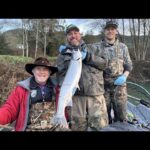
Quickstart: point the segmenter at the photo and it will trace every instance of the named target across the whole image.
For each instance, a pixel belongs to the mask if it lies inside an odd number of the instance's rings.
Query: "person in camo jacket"
[[[123,43],[121,43],[117,37],[117,33],[118,23],[115,21],[111,20],[106,22],[106,24],[104,28],[104,38],[101,42],[95,43],[95,48],[99,49],[99,51],[103,51],[104,54],[108,61],[108,64],[106,68],[103,73],[104,79],[104,83],[105,93],[104,95],[106,100],[108,115],[109,119],[109,123],[120,121],[122,122],[127,121],[127,96],[126,81],[128,76],[132,69],[133,68],[132,63],[127,46]],[[114,115],[112,115],[113,113],[114,111]]]
[[[94,50],[91,45],[87,45],[82,39],[80,31],[78,27],[72,24],[66,28],[66,33],[65,31],[67,41],[66,45],[61,45],[59,49],[60,54],[59,55],[57,59],[58,74],[59,85],[61,86],[62,83],[69,66],[71,58],[72,49],[80,49],[82,56],[82,69],[81,76],[79,82],[79,88],[75,93],[73,97],[73,102],[72,106],[71,111],[68,111],[71,119],[71,129],[74,131],[80,131],[99,130],[108,125],[108,118],[105,99],[104,98],[104,86],[103,71],[106,67],[107,61],[102,55],[99,51]]]

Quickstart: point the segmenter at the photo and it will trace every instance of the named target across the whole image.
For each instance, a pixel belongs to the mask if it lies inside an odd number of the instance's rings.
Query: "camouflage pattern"
[[[128,50],[127,46],[123,43],[119,42],[119,41],[117,38],[116,41],[113,45],[111,45],[104,41],[99,42],[94,44],[97,49],[103,53],[104,57],[107,58],[108,62],[108,64],[104,72],[105,72],[105,76],[103,77],[108,78],[106,77],[112,78],[116,77],[122,74],[124,70],[128,69],[128,71],[131,71],[133,67],[132,68],[132,63]]]
[[[107,60],[103,58],[102,54],[101,53],[98,49],[93,49],[95,48],[91,45],[86,45],[82,43],[84,43],[83,40],[81,45],[85,45],[80,47],[81,49],[86,48],[88,52],[89,58],[89,60],[87,61],[83,61],[82,67],[82,71],[81,76],[79,83],[80,91],[79,89],[76,93],[76,95],[80,95],[93,96],[100,95],[104,94],[104,89],[103,72],[103,68],[104,70],[107,64]],[[71,55],[65,55],[59,54],[58,58],[57,59],[58,74],[57,74],[59,82],[60,87],[62,83],[68,68],[71,59]]]
[[[99,95],[101,96],[74,96],[73,99],[72,115],[71,128],[74,131],[87,131],[89,127],[95,130],[99,130],[104,127],[108,125],[108,117],[107,112],[105,99],[103,95]]]
[[[125,84],[121,86],[116,86],[114,85],[114,81],[126,70],[130,72],[132,69],[132,63],[131,59],[129,55],[128,49],[126,45],[118,41],[120,40],[116,39],[116,42],[112,45],[109,44],[104,40],[98,43],[94,43],[95,47],[100,50],[108,61],[108,64],[105,70],[103,75],[104,77],[104,84],[105,94],[104,94],[106,101],[108,113],[109,121],[110,124],[112,121],[111,114],[111,110],[113,107],[114,113],[114,121],[125,121],[126,119],[126,115],[127,95],[126,84]]]
[[[127,117],[127,94],[126,83],[120,86],[117,86],[113,84],[110,84],[105,87],[105,94],[104,94],[106,102],[108,114],[109,119],[109,123],[112,123],[113,121],[117,122],[115,121],[125,121],[127,120],[126,115]],[[111,110],[113,107],[114,114],[114,118],[112,118],[111,114]]]
[[[26,131],[46,131],[52,128],[52,125],[50,123],[51,118],[52,118],[55,111],[54,106],[54,102],[41,102],[43,103],[38,103],[32,104],[30,109],[29,116],[29,120],[28,125]]]
[[[106,108],[106,104],[103,96],[104,92],[104,86],[103,71],[107,65],[107,61],[99,49],[96,49],[92,44],[90,45],[86,45],[83,40],[81,43],[79,47],[77,47],[81,50],[86,49],[88,53],[85,59],[82,64],[82,69],[81,76],[79,82],[79,86],[80,90],[77,89],[77,90],[74,97],[73,98],[73,105],[71,113],[69,117],[71,117],[71,129],[74,131],[86,131],[89,126],[96,129],[97,130],[107,125],[108,121],[108,118]],[[71,55],[65,54],[59,54],[57,61],[58,72],[57,74],[59,85],[61,86],[70,63],[71,57]],[[69,45],[67,45],[67,47],[72,47]]]

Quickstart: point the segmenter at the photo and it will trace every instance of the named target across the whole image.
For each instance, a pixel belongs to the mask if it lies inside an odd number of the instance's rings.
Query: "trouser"
[[[106,104],[105,99],[103,95],[99,95],[101,96],[74,96],[73,99],[72,116],[71,127],[72,131],[87,131],[88,127],[95,130],[99,130],[104,127],[108,125],[108,118]]]
[[[105,87],[105,94],[104,94],[106,102],[108,115],[109,120],[109,124],[110,123],[118,121],[121,121],[122,122],[127,120],[127,93],[126,84],[124,84],[121,86],[116,86],[111,84],[106,86]],[[114,112],[114,118],[112,118],[112,113],[111,115],[112,108]]]

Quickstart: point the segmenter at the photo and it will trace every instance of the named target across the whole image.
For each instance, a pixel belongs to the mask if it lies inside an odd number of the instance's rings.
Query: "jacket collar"
[[[30,77],[26,79],[17,83],[17,85],[22,87],[28,90],[29,92],[30,90],[30,83],[31,77]]]
[[[36,87],[41,86],[35,81],[35,77],[32,77],[30,81],[30,88],[38,88]],[[49,87],[53,87],[54,86],[50,78],[49,77],[45,86]]]
[[[108,43],[105,39],[102,40],[102,44],[106,47],[109,47],[117,45],[119,42],[120,41],[116,38],[115,42],[112,44]]]
[[[30,87],[36,88],[38,85],[33,78],[35,77],[30,77],[26,79],[17,83],[17,85],[22,87],[28,90],[29,91],[30,91]],[[49,78],[47,82],[46,86],[50,87],[54,87],[54,85],[50,78]]]

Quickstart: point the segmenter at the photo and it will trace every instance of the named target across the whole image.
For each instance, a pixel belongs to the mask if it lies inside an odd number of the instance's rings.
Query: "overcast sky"
[[[85,18],[81,19],[67,19],[63,18],[66,20],[66,24],[69,24],[67,25],[72,24],[73,24],[77,25],[80,29],[81,33],[85,34],[88,30],[89,32],[89,23],[93,22],[95,19],[83,19]],[[0,19],[0,24],[1,26],[1,22],[5,20],[15,23],[16,22],[20,22],[20,19]],[[2,31],[6,31],[14,28],[7,26],[2,26],[4,27],[0,30]],[[97,35],[95,34],[99,34],[99,31],[95,29],[92,30],[93,34]],[[119,22],[120,26],[119,29],[121,34],[122,30],[120,29],[121,27],[121,18]],[[126,34],[128,34],[127,31]]]
[[[89,29],[89,24],[93,22],[94,21],[96,20],[94,19],[66,19],[66,22],[69,24],[74,24],[78,26],[83,34],[85,34]],[[126,35],[129,35],[130,34],[128,30],[128,25],[129,27],[128,22],[128,20],[126,19],[124,19],[125,23],[125,31]],[[119,25],[119,28],[118,29],[121,34],[122,34],[122,19],[118,19],[119,23],[118,21]],[[94,35],[95,35],[99,34],[100,30],[96,29],[92,29]]]
[[[63,18],[66,20],[66,24],[69,24],[67,25],[72,24],[77,25],[80,29],[80,30],[83,34],[87,32],[88,29],[87,28],[89,27],[86,25],[92,21],[94,20],[92,19],[67,19]],[[11,23],[20,22],[20,19],[0,19],[0,25],[1,23],[1,22],[6,21],[13,22]],[[2,31],[6,31],[12,29],[13,29],[13,27],[7,26],[3,26]]]
[[[89,24],[95,20],[96,19],[66,19],[66,23],[70,24],[74,24],[78,26],[80,29],[80,30],[84,35],[88,30],[89,32]],[[93,34],[98,34],[99,32],[97,30],[93,30]]]

